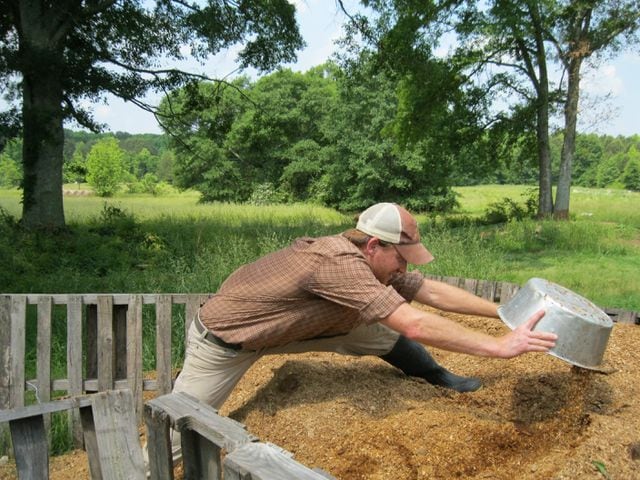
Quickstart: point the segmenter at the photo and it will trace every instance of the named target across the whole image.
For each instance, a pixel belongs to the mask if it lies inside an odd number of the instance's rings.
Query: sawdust
[[[481,377],[485,386],[475,393],[460,394],[408,377],[375,357],[355,358],[323,353],[268,357],[254,364],[220,412],[241,422],[262,441],[272,442],[293,453],[295,459],[311,467],[319,467],[341,480],[487,479],[500,480],[529,479],[602,479],[631,480],[640,478],[640,404],[638,399],[640,326],[616,324],[609,340],[604,365],[614,373],[601,374],[576,368],[550,355],[531,354],[510,360],[486,359],[432,350],[441,363],[457,373]],[[79,451],[51,459],[51,478],[62,480],[89,478],[85,455]],[[450,315],[468,326],[497,334],[507,330],[499,321],[467,316]],[[9,465],[0,468],[0,478],[12,478]]]

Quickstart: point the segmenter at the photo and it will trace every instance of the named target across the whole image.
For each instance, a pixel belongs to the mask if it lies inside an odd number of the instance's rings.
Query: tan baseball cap
[[[421,242],[417,222],[409,212],[402,207],[394,203],[379,203],[370,207],[361,213],[357,222],[356,229],[381,240],[395,245],[397,250],[404,259],[409,263],[417,265],[428,263],[434,259],[433,255],[427,250]]]

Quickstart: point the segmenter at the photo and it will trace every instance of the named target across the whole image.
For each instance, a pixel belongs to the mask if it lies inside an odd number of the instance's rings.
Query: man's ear
[[[380,242],[378,238],[372,237],[367,242],[365,248],[365,250],[368,255],[372,255],[375,251],[376,249],[380,247]]]

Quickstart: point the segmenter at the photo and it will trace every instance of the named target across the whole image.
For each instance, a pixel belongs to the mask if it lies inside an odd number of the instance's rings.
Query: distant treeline
[[[177,165],[176,154],[172,148],[168,135],[156,134],[102,133],[98,134],[82,131],[65,130],[64,161],[64,183],[86,183],[91,175],[90,165],[98,163],[94,158],[102,156],[117,158],[122,167],[117,175],[107,169],[106,175],[116,182],[120,187],[126,186],[127,191],[160,194],[175,183],[176,170],[182,170],[182,181],[180,187],[197,187],[198,182],[194,180],[192,186],[185,182],[184,163]],[[628,137],[591,134],[579,134],[576,143],[576,150],[573,165],[573,186],[622,188],[640,191],[640,134]],[[471,171],[464,168],[455,169],[451,175],[454,185],[505,184],[537,184],[538,169],[535,162],[519,160],[517,146],[513,147],[512,161],[497,161],[493,168],[486,168],[481,171]],[[21,160],[22,156],[21,141],[17,139],[7,143],[0,155],[0,188],[19,187],[22,176]],[[252,187],[250,200],[259,201],[261,195],[273,200],[278,186],[265,182]],[[552,138],[553,162],[559,163],[562,136],[556,133]],[[116,191],[108,188],[102,193],[111,194]],[[237,190],[248,189],[245,184]],[[295,164],[297,159],[292,159],[291,164]]]

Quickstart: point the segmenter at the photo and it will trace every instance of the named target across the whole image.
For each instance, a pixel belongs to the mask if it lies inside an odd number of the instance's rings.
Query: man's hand
[[[499,340],[500,345],[499,350],[499,357],[504,358],[511,358],[527,352],[546,352],[555,346],[556,335],[552,333],[533,331],[536,325],[545,314],[545,310],[540,310],[532,315],[529,319],[514,330],[503,336]]]

